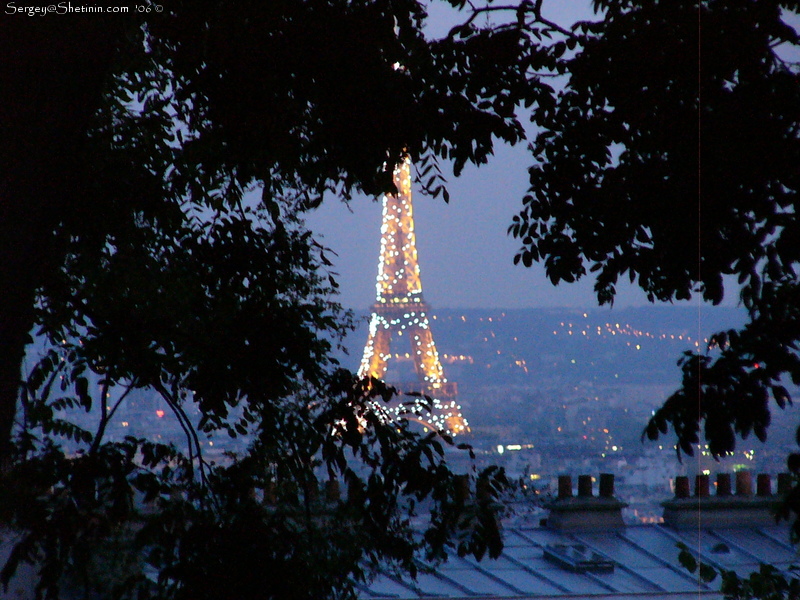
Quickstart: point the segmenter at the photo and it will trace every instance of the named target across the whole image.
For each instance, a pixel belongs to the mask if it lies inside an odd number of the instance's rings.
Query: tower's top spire
[[[410,158],[406,156],[395,168],[393,175],[397,193],[383,195],[383,213],[381,233],[381,244],[376,291],[376,302],[380,304],[401,304],[422,302],[422,288],[416,248],[411,192]]]

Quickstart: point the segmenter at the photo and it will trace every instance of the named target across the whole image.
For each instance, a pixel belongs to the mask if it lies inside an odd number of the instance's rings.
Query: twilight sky
[[[460,178],[453,177],[448,162],[441,165],[449,183],[450,203],[424,196],[414,187],[414,212],[423,294],[433,308],[507,308],[549,306],[593,306],[593,297],[590,281],[553,287],[544,275],[544,269],[537,265],[530,269],[513,265],[513,258],[519,243],[505,234],[511,219],[521,206],[521,200],[527,188],[527,167],[530,162],[524,143],[515,148],[500,146],[490,163],[479,168],[467,166]],[[359,196],[347,206],[330,197],[307,221],[308,226],[319,235],[321,243],[336,252],[335,264],[339,277],[342,304],[348,308],[367,309],[375,300],[375,278],[377,274],[380,243],[381,206],[379,201]],[[568,24],[579,18],[591,18],[589,0],[546,1],[553,10],[545,15],[559,23]],[[429,31],[434,36],[445,35],[453,21],[442,1],[431,4]]]
[[[513,265],[513,257],[520,243],[505,233],[512,219],[521,206],[521,199],[527,188],[527,168],[531,162],[524,142],[514,148],[499,145],[493,161],[479,168],[468,166],[460,178],[453,178],[449,163],[441,163],[451,197],[450,203],[424,196],[415,189],[413,200],[417,243],[424,296],[433,308],[505,308],[567,306],[586,308],[596,305],[591,280],[586,279],[574,284],[554,287],[545,276],[543,267],[536,265],[529,269]],[[366,310],[374,301],[380,239],[381,206],[379,200],[361,197],[354,199],[348,207],[330,197],[306,222],[321,237],[320,241],[338,255],[335,261],[341,287],[340,300],[345,307]],[[567,26],[577,20],[593,18],[589,0],[546,0],[544,14],[550,19]],[[444,35],[453,21],[441,2],[432,2],[429,29],[432,35]],[[627,306],[647,303],[641,291],[621,290],[615,306]]]
[[[481,167],[467,166],[460,178],[453,177],[450,163],[440,165],[448,181],[450,203],[424,196],[414,187],[413,201],[417,242],[424,297],[432,308],[490,308],[565,307],[590,308],[597,306],[590,277],[573,284],[551,285],[539,263],[530,268],[512,265],[519,242],[505,234],[512,219],[521,207],[521,200],[527,189],[527,168],[532,162],[524,142],[513,148],[505,145],[497,146],[493,160]],[[340,286],[340,301],[347,308],[367,310],[374,301],[380,239],[381,204],[379,200],[357,196],[348,206],[331,197],[306,220],[309,228],[316,233],[319,241],[338,255],[334,260]],[[594,19],[590,0],[544,0],[543,16],[565,27],[579,20]],[[444,36],[454,22],[453,11],[440,1],[431,1],[428,28],[431,36]],[[627,284],[620,280],[615,307],[647,305],[646,296],[638,289]],[[728,291],[725,305],[736,305],[736,296]],[[529,130],[529,140],[535,134]]]
[[[573,284],[554,287],[545,276],[543,267],[536,265],[529,269],[513,265],[513,257],[520,243],[505,233],[520,205],[527,186],[527,167],[529,159],[524,146],[513,148],[501,145],[490,163],[479,168],[468,166],[460,178],[448,177],[450,203],[424,196],[416,191],[413,197],[417,245],[424,295],[431,307],[448,308],[507,308],[561,306],[590,307],[596,304],[590,279]],[[345,307],[365,310],[374,302],[380,240],[381,204],[369,198],[358,197],[347,206],[331,197],[306,222],[319,235],[321,243],[336,252],[335,267],[341,288],[340,300]],[[643,294],[634,289],[620,294],[615,306],[647,303]]]

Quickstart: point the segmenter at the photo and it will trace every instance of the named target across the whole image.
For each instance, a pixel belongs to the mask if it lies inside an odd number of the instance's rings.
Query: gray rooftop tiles
[[[420,576],[417,582],[396,580],[381,574],[362,594],[362,599],[393,598],[404,600],[427,598],[506,600],[581,598],[627,600],[680,600],[691,598],[722,598],[714,584],[704,585],[679,565],[677,543],[682,542],[699,552],[702,561],[746,575],[758,568],[759,562],[766,562],[784,570],[798,561],[797,551],[790,545],[787,527],[747,527],[721,529],[675,530],[665,525],[635,525],[616,532],[590,531],[559,532],[542,527],[516,527],[505,530],[505,547],[500,559],[479,561],[455,557]],[[544,557],[545,547],[554,544],[581,546],[613,562],[613,572],[572,572]]]

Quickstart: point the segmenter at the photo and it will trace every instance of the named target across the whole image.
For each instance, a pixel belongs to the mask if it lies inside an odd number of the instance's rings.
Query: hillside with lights
[[[468,309],[435,309],[431,311],[431,326],[436,337],[439,356],[449,380],[458,382],[462,392],[489,384],[522,385],[533,383],[547,385],[576,383],[615,384],[675,384],[680,374],[676,362],[683,352],[705,350],[709,335],[718,330],[741,325],[745,317],[742,310],[730,308],[660,307],[645,307],[617,310],[524,309],[512,310]],[[409,349],[398,339],[393,345],[389,368],[402,374],[413,367]],[[349,356],[344,358],[343,365],[354,368],[367,334],[363,326],[348,338]]]
[[[446,379],[458,384],[458,400],[471,427],[470,441],[488,463],[502,463],[512,475],[548,479],[560,472],[571,472],[578,466],[589,471],[606,469],[623,475],[622,486],[630,492],[642,491],[645,496],[668,486],[670,478],[683,469],[715,470],[725,466],[779,471],[784,465],[787,445],[791,446],[795,420],[791,410],[776,411],[767,446],[752,438],[740,444],[735,453],[717,464],[702,445],[697,448],[697,460],[678,464],[670,436],[642,444],[641,435],[649,416],[678,386],[681,373],[677,363],[685,352],[705,351],[712,333],[743,324],[746,314],[737,308],[653,306],[638,308],[581,310],[561,309],[490,310],[431,309],[430,322]],[[388,371],[389,379],[408,380],[413,378],[412,348],[394,339]],[[341,363],[352,368],[358,361],[367,333],[364,325],[346,340],[351,353]]]

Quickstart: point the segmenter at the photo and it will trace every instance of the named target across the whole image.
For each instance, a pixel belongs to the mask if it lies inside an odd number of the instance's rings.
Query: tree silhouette
[[[696,295],[716,305],[724,298],[726,281],[737,280],[739,297],[751,319],[742,330],[722,332],[712,337],[707,352],[689,353],[681,360],[683,383],[649,422],[645,434],[653,440],[673,426],[680,451],[691,455],[702,427],[712,453],[718,456],[734,448],[736,436],[765,438],[770,419],[770,396],[781,408],[790,400],[786,385],[800,382],[797,267],[800,254],[796,205],[800,183],[797,166],[800,155],[800,68],[790,60],[798,45],[796,2],[707,1],[697,2],[594,2],[601,19],[579,24],[552,48],[562,54],[557,70],[566,74],[565,88],[554,95],[553,106],[540,102],[533,118],[542,129],[532,146],[531,188],[509,231],[523,242],[515,261],[542,261],[553,284],[593,275],[599,303],[612,303],[620,276],[638,284],[652,301],[684,300]]]
[[[21,562],[31,562],[39,569],[38,594],[56,599],[65,587],[112,597],[346,597],[381,562],[414,573],[419,553],[441,558],[450,549],[479,556],[500,551],[494,499],[506,484],[500,470],[458,478],[448,468],[440,434],[421,435],[382,420],[376,407],[393,393],[376,382],[360,383],[337,369],[328,352],[348,326],[349,316],[329,297],[336,285],[327,255],[302,226],[302,214],[329,196],[391,191],[392,163],[408,151],[426,172],[438,156],[452,160],[455,168],[486,161],[496,138],[515,143],[523,134],[508,85],[528,95],[530,88],[516,64],[527,43],[519,28],[469,29],[440,40],[427,40],[422,33],[425,13],[420,3],[319,1],[227,4],[215,2],[173,3],[161,13],[15,24],[0,46],[2,100],[2,283],[7,309],[0,313],[0,451],[4,519],[21,537],[1,575],[6,584]],[[110,442],[104,437],[117,405],[136,390],[152,390],[167,403],[186,435],[186,452],[144,438]],[[252,448],[223,468],[202,458],[200,434],[218,431],[255,438]],[[23,383],[19,375],[28,337],[34,329],[46,349]],[[329,480],[348,487],[348,500],[319,501],[318,487]],[[415,538],[408,523],[422,502],[429,520],[424,539]],[[97,421],[83,429],[63,416],[66,409],[89,411]],[[471,500],[465,490],[469,478],[481,480],[482,498]],[[434,195],[445,193],[438,174],[423,182]],[[197,404],[201,422],[191,422],[185,407]],[[252,542],[259,550],[246,557],[234,550]],[[15,418],[19,426],[16,446],[10,443]],[[275,568],[254,569],[259,556]],[[102,561],[119,556],[122,567]]]
[[[327,357],[348,319],[328,296],[336,284],[327,256],[302,226],[302,214],[328,197],[392,191],[391,166],[406,151],[421,168],[425,189],[447,198],[436,161],[451,160],[454,172],[489,159],[496,139],[514,144],[524,138],[520,108],[527,107],[540,131],[532,144],[531,188],[509,231],[523,243],[516,261],[543,261],[553,284],[593,274],[599,302],[612,302],[619,276],[637,282],[652,300],[723,299],[726,276],[735,276],[751,321],[744,329],[716,334],[708,351],[683,358],[683,385],[658,411],[645,432],[654,438],[674,427],[682,451],[690,453],[702,427],[715,455],[732,448],[736,434],[766,436],[770,394],[781,407],[788,401],[787,380],[800,383],[797,220],[800,84],[797,65],[787,59],[799,42],[788,22],[800,9],[790,0],[594,1],[598,19],[566,29],[542,16],[542,0],[474,7],[463,0],[447,0],[462,19],[441,39],[425,37],[426,6],[417,0],[324,0],[228,3],[172,2],[162,12],[19,19],[0,36],[0,332],[0,465],[4,474],[5,519],[24,534],[2,575],[6,581],[22,560],[40,565],[40,593],[57,598],[67,570],[83,573],[86,592],[161,597],[262,594],[252,584],[346,597],[380,560],[413,572],[416,551],[440,557],[449,549],[478,556],[499,551],[494,499],[505,485],[501,471],[473,474],[489,497],[470,499],[446,462],[440,439],[386,426],[372,409],[392,391],[347,377]],[[115,409],[105,399],[141,388],[155,390],[169,405],[186,431],[188,456],[147,439],[105,444],[104,431]],[[253,434],[259,443],[228,467],[213,467],[199,456],[198,432],[184,414],[190,400],[201,409],[200,430]],[[90,573],[103,569],[92,549],[114,547],[138,566],[132,578],[111,578],[109,590],[91,589]],[[254,543],[280,572],[303,574],[296,580],[245,579],[252,565],[233,549]],[[20,372],[30,333],[34,330],[48,342],[47,351],[23,384]],[[316,494],[321,475],[348,485],[348,500],[323,505]],[[93,432],[61,419],[60,409],[100,409]],[[433,503],[423,540],[412,537],[408,520],[421,501]],[[136,493],[159,508],[152,519],[139,514]],[[82,452],[68,456],[52,436],[70,437]],[[15,418],[23,428],[17,447],[11,441]],[[800,471],[800,457],[792,455],[788,467]]]
[[[63,270],[99,258],[110,239],[125,239],[143,220],[179,237],[189,212],[235,206],[245,189],[261,185],[264,209],[278,214],[283,196],[299,196],[307,208],[320,201],[326,192],[347,197],[354,189],[373,194],[392,189],[390,164],[406,150],[424,170],[437,156],[452,160],[457,172],[468,162],[485,163],[497,138],[513,143],[524,133],[512,106],[537,93],[517,66],[529,46],[519,27],[480,30],[472,26],[439,40],[426,40],[422,31],[426,12],[420,2],[316,2],[247,2],[232,10],[224,2],[173,3],[163,11],[82,19],[83,15],[13,22],[0,45],[2,97],[2,241],[0,257],[4,306],[0,322],[0,459],[7,461],[25,343],[38,320],[33,309],[41,305],[53,316],[69,305],[70,290],[61,287]],[[437,195],[444,191],[436,170],[424,183]]]

